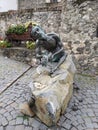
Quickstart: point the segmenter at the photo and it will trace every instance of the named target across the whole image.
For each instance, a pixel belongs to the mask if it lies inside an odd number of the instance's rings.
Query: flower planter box
[[[34,38],[31,38],[30,33],[32,29],[32,24],[31,22],[27,28],[27,31],[22,34],[11,33],[7,32],[9,33],[6,33],[6,40],[12,43],[12,44],[15,43],[13,44],[17,43],[15,44],[19,45],[21,44],[21,41],[34,41]]]
[[[6,34],[6,39],[9,41],[28,41],[28,40],[32,41],[34,40],[30,37],[30,33],[28,32],[26,32],[20,35],[12,33],[13,34]]]

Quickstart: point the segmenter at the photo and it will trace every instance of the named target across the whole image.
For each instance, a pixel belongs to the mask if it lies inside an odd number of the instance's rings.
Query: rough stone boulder
[[[32,92],[33,99],[35,100],[34,104],[31,109],[40,119],[43,122],[47,125],[50,126],[56,124],[59,119],[61,114],[63,114],[65,110],[72,95],[73,89],[73,78],[76,70],[74,64],[70,55],[68,55],[66,59],[66,60],[54,74],[50,76],[47,73],[49,72],[46,70],[41,66],[36,69],[37,70],[33,77],[33,81],[34,82],[30,83],[30,87]]]

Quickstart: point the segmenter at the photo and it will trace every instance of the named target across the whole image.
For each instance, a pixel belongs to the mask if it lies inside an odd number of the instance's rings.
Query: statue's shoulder
[[[58,34],[54,33],[47,33],[47,37],[48,36],[55,38],[56,40],[60,40],[60,38]]]
[[[51,33],[47,33],[48,36],[55,36],[59,37],[58,34],[57,34],[53,32]]]

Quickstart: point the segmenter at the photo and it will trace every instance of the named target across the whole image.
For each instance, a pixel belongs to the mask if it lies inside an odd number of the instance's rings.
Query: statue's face
[[[38,26],[36,26],[32,28],[31,35],[33,37],[36,39],[39,39],[44,37],[45,35],[44,31]]]

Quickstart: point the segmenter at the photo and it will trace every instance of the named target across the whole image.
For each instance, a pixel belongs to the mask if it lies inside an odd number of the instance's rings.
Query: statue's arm
[[[57,47],[56,48],[57,50],[56,51],[53,55],[52,57],[53,57],[58,54],[62,52],[63,50],[64,52],[64,47],[59,37],[55,34],[48,34],[53,37],[51,38],[55,40],[54,44],[55,42]],[[58,48],[59,49],[57,49],[57,48]]]
[[[59,48],[53,55],[53,57],[58,54],[62,52],[63,50],[64,52],[64,47],[59,37],[56,37],[57,39],[56,38],[57,42],[57,48]]]
[[[62,48],[59,49],[61,50],[59,50],[53,54],[53,57],[58,54],[64,50],[63,46]]]
[[[36,43],[36,48],[35,52],[36,54],[36,58],[41,60],[42,56],[41,47],[39,43],[39,40],[37,40]]]
[[[36,58],[40,59],[41,58],[42,58],[41,52],[41,48],[39,47],[37,48],[36,49]]]

